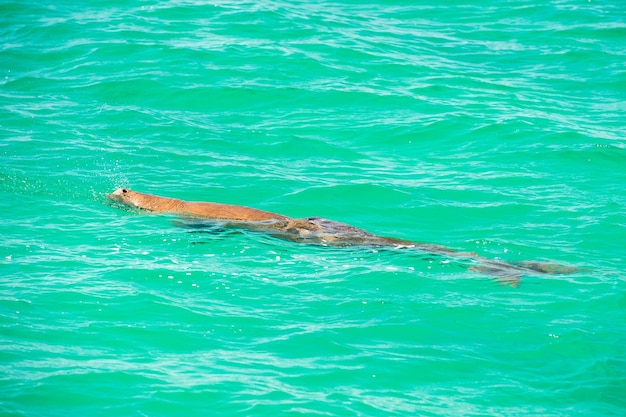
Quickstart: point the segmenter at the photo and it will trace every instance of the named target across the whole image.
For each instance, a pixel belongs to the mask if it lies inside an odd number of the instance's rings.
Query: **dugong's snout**
[[[120,203],[124,204],[124,196],[130,191],[126,188],[120,188],[116,190],[113,193],[107,194],[107,198],[110,200]]]

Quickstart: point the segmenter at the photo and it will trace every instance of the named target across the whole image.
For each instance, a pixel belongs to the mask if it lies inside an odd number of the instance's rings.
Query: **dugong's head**
[[[132,209],[137,209],[155,211],[160,211],[156,200],[160,200],[160,198],[152,195],[135,192],[127,188],[120,188],[107,196],[110,200],[128,207]]]
[[[138,198],[138,193],[136,193],[127,188],[121,188],[116,190],[112,193],[107,195],[108,199],[126,206],[137,209],[138,208],[142,208],[141,203]]]
[[[181,202],[178,200],[160,197],[133,191],[127,188],[120,188],[107,196],[110,200],[128,207],[132,209],[138,209],[159,212],[166,212],[175,210]]]

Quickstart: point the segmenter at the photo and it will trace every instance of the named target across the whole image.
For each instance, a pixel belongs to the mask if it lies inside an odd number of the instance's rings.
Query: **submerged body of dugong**
[[[209,219],[223,222],[227,226],[238,227],[267,233],[280,238],[297,242],[342,246],[409,247],[423,252],[451,257],[473,259],[479,263],[471,269],[496,276],[515,285],[524,273],[562,274],[576,272],[576,268],[558,265],[553,263],[528,261],[512,263],[480,257],[474,253],[460,252],[438,245],[421,243],[394,238],[379,236],[353,226],[331,220],[316,217],[304,218],[295,218],[243,206],[206,202],[192,202],[136,192],[126,188],[121,188],[108,195],[109,199],[130,208],[158,213],[168,213],[198,219]]]

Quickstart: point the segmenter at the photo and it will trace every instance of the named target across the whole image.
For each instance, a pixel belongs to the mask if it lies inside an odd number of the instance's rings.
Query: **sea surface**
[[[338,1],[70,1],[0,0],[0,410],[0,416],[624,416],[626,412],[626,2],[614,0]],[[381,235],[446,246],[492,259],[548,261],[579,268],[569,275],[525,275],[517,287],[474,270],[465,261],[405,248],[337,247],[300,244],[237,229],[192,227],[174,216],[139,213],[110,205],[105,195],[120,187],[180,199],[244,205],[297,217],[319,216],[344,222]]]

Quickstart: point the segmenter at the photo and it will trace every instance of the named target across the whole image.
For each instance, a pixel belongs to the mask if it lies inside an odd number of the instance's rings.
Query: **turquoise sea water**
[[[626,65],[626,4],[620,1],[538,0],[420,2],[284,1],[57,1],[52,5],[25,0],[0,3],[0,416],[197,416],[202,415],[473,416],[620,416],[626,414]],[[321,216],[349,223],[379,234],[447,246],[505,260],[549,260],[583,268],[579,273],[561,276],[526,276],[517,289],[470,270],[458,261],[410,251],[305,246],[257,234],[182,228],[175,218],[122,211],[106,204],[106,194],[121,186],[170,197],[246,205],[297,217]]]

